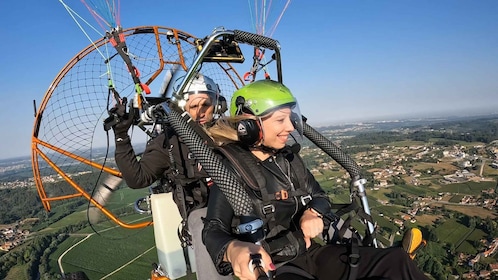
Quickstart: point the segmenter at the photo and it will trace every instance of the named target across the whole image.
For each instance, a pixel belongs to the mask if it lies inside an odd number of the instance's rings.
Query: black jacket
[[[305,243],[298,223],[304,211],[310,207],[322,214],[330,212],[331,206],[327,195],[309,171],[305,167],[299,155],[285,148],[264,161],[257,160],[247,149],[246,152],[258,162],[251,167],[253,175],[262,174],[265,178],[264,190],[260,185],[260,190],[255,190],[250,187],[237,176],[253,201],[253,206],[256,214],[263,220],[266,237],[261,243],[267,252],[272,256],[272,260],[276,264],[292,260],[299,255],[305,252]],[[203,232],[203,240],[220,274],[227,275],[233,271],[230,264],[222,260],[230,241],[235,239],[244,240],[242,236],[235,234],[232,228],[240,223],[227,199],[216,185],[211,188],[207,215]],[[283,190],[287,191],[290,196],[286,199],[277,199],[275,194]],[[233,164],[226,160],[224,161],[230,170],[236,170]],[[273,207],[262,207],[272,205],[276,211],[272,212],[265,211]],[[245,159],[239,155],[238,159]]]
[[[135,189],[148,187],[159,179],[167,176],[170,172],[172,168],[177,170],[178,175],[175,176],[180,179],[199,180],[208,176],[200,167],[186,145],[182,142],[176,134],[173,129],[167,129],[168,138],[166,138],[166,132],[152,139],[148,142],[140,160],[138,160],[132,146],[129,138],[126,138],[122,141],[116,143],[115,157],[116,163],[124,179],[129,187]],[[169,155],[170,149],[173,156],[173,166]]]
[[[151,186],[154,182],[159,181],[152,190],[154,193],[169,192],[173,192],[173,199],[177,205],[181,216],[186,220],[190,212],[196,209],[206,207],[209,194],[209,189],[207,180],[208,176],[197,161],[186,145],[170,126],[165,132],[152,139],[148,142],[140,160],[138,160],[128,137],[121,141],[116,143],[115,157],[116,163],[124,179],[129,187],[134,189],[143,188]],[[181,234],[189,240],[188,229],[185,225]]]

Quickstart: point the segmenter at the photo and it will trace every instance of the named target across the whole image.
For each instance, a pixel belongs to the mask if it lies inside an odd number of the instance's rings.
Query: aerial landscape
[[[418,252],[416,260],[423,265],[422,269],[436,279],[476,279],[492,279],[497,272],[498,228],[496,221],[497,212],[498,146],[498,115],[482,115],[472,117],[445,119],[424,119],[358,123],[317,128],[321,133],[330,139],[355,159],[361,167],[367,179],[367,194],[373,216],[377,224],[377,237],[383,244],[392,245],[399,241],[404,230],[413,227],[421,228],[429,244]],[[108,221],[90,225],[86,214],[90,206],[82,200],[76,203],[61,203],[48,216],[42,208],[36,194],[28,157],[1,161],[0,171],[2,206],[1,277],[7,279],[24,279],[13,276],[20,271],[20,267],[27,267],[31,274],[37,271],[46,279],[56,279],[62,271],[67,273],[83,271],[92,279],[101,278],[108,274],[109,279],[120,279],[120,273],[127,275],[133,271],[137,277],[147,275],[155,256],[151,227],[136,231],[121,229]],[[316,177],[327,191],[334,202],[343,203],[349,200],[349,175],[335,162],[318,150],[310,143],[303,141],[301,154]],[[113,200],[118,204],[127,220],[150,218],[136,214],[130,202],[147,192],[133,192],[120,186],[119,194],[114,194]],[[112,243],[120,244],[120,257],[116,258]],[[98,269],[92,265],[95,261],[108,263]],[[65,253],[74,243],[79,245]],[[55,177],[46,180],[61,181]],[[130,247],[122,244],[135,245]]]
[[[131,4],[120,0],[42,1],[1,1],[0,10],[10,11],[0,18],[7,44],[0,44],[3,57],[0,78],[7,86],[2,92],[2,144],[0,148],[0,279],[13,280],[174,280],[215,280],[237,279],[287,279],[288,273],[312,279],[396,279],[400,278],[441,280],[498,279],[498,78],[497,1],[429,0],[402,2],[395,0],[363,1],[219,0],[215,4],[192,1],[143,1]]]

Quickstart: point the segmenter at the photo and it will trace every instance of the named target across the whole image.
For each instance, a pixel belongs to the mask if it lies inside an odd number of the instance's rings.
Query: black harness
[[[182,246],[188,269],[191,271],[188,254],[188,246],[192,246],[192,238],[188,228],[188,216],[193,210],[202,208],[207,206],[209,187],[212,182],[205,172],[201,172],[201,167],[196,161],[194,156],[182,142],[179,137],[171,127],[167,126],[164,132],[166,136],[162,145],[164,149],[167,149],[170,162],[170,168],[164,173],[156,190],[160,188],[159,192],[172,192],[174,201],[177,206],[182,219],[181,226],[177,229],[177,234]],[[172,143],[171,138],[176,134],[176,141]]]
[[[233,144],[229,144],[217,148],[230,163],[231,169],[240,180],[245,183],[247,189],[260,216],[265,222],[267,236],[282,230],[281,222],[275,215],[277,207],[281,206],[281,202],[293,200],[293,204],[297,206],[301,204],[304,208],[312,198],[305,189],[304,174],[296,174],[297,172],[307,169],[301,159],[293,159],[294,153],[291,149],[282,153],[283,157],[273,159],[281,162],[274,165],[265,165],[254,157],[249,149]],[[324,215],[324,242],[344,244],[348,247],[348,260],[350,268],[347,279],[351,280],[356,279],[360,260],[359,246],[372,246],[373,235],[369,234],[368,229],[362,237],[351,225],[354,216],[373,223],[372,217],[365,213],[358,201],[354,200],[347,204],[331,204],[334,212]],[[306,272],[306,276],[301,273],[302,269],[292,267],[291,271],[284,271],[305,276],[313,280],[313,277]],[[277,181],[281,182],[287,180],[290,186],[286,189],[278,186]],[[262,167],[274,176],[265,176],[262,171]],[[339,218],[348,213],[355,213],[344,220]],[[294,189],[293,179],[297,182],[300,188]],[[286,170],[282,170],[284,165],[287,169],[289,178],[285,178]],[[276,186],[280,187],[269,191],[268,186]],[[236,220],[232,226],[236,227],[241,221]],[[351,232],[350,236],[345,237],[347,231]],[[282,159],[287,160],[287,166],[285,163]],[[331,231],[333,235],[329,236]]]
[[[299,224],[299,218],[312,198],[306,189],[305,175],[306,169],[302,159],[294,154],[290,149],[280,151],[276,156],[263,161],[258,160],[247,148],[232,144],[227,144],[216,149],[230,162],[226,165],[243,184],[253,203],[255,213],[263,221],[265,238],[261,245],[273,256],[278,268],[299,256],[305,250],[304,240],[296,239],[293,233]],[[239,236],[238,238],[245,241],[254,242],[247,236],[239,235],[236,229],[241,223],[240,218],[236,217],[232,221],[233,233]]]
[[[304,174],[298,174],[298,172],[305,169],[304,164],[300,158],[294,158],[292,151],[283,152],[278,156],[262,162],[255,158],[247,148],[230,144],[219,147],[218,149],[230,163],[231,169],[240,180],[245,183],[248,192],[255,206],[255,210],[264,221],[268,229],[267,234],[280,230],[284,221],[279,220],[275,214],[278,207],[293,207],[303,209],[310,202],[312,198],[305,188]],[[294,188],[294,181],[300,188]]]

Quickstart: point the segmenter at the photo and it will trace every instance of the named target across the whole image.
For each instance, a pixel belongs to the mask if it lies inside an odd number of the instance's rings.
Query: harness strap
[[[275,276],[277,276],[288,273],[296,275],[302,276],[308,279],[316,279],[314,276],[303,269],[302,268],[291,265],[285,265],[276,270]]]
[[[259,184],[257,176],[263,176],[259,174],[252,174],[252,177],[250,173],[257,173],[255,172],[247,172],[248,169],[252,171],[256,168],[249,169],[249,166],[245,166],[245,162],[251,162],[247,165],[254,166],[258,164],[255,159],[251,159],[250,157],[246,156],[249,151],[242,148],[237,145],[225,145],[217,148],[230,162],[234,166],[235,170],[244,182],[251,188],[255,190],[259,190]],[[244,156],[246,160],[240,161],[238,157]]]
[[[173,146],[170,142],[170,131],[167,127],[164,133],[166,134],[164,138],[163,144],[163,148],[166,148],[168,151],[168,155],[170,163],[170,170],[165,178],[167,186],[167,191],[170,190],[172,185],[176,186],[172,189],[174,195],[173,196],[178,207],[180,214],[182,218],[181,230],[178,228],[178,236],[182,246],[185,248],[186,246],[191,244],[191,239],[187,227],[187,210],[185,202],[185,196],[183,187],[180,181],[176,176],[178,173],[177,164],[174,158],[173,153]],[[180,145],[177,146],[181,151]]]
[[[339,209],[335,213],[336,216],[340,217],[345,214],[352,212],[359,217],[364,220],[373,224],[374,222],[372,216],[366,213],[363,208],[362,209],[356,200],[351,203],[347,204],[332,204],[332,209]],[[339,237],[340,241],[344,236],[345,232],[351,229],[350,225],[354,216],[350,216],[344,220],[344,223],[338,231],[338,236],[335,235],[334,237]],[[372,242],[375,237],[375,232],[371,233],[367,230],[365,233],[365,237],[360,240],[363,240],[362,245],[365,246],[372,246]]]
[[[192,270],[188,253],[188,246],[192,246],[192,238],[188,229],[187,216],[187,211],[185,201],[184,189],[181,183],[180,184],[177,179],[175,182],[176,187],[174,190],[174,197],[176,197],[177,201],[175,201],[178,207],[182,219],[180,227],[177,229],[177,233],[178,237],[181,242],[181,246],[183,250],[184,259],[186,263],[187,271],[191,272]]]
[[[358,268],[361,258],[359,254],[359,246],[357,238],[353,236],[348,244],[348,262],[350,266],[348,280],[356,280],[357,278],[358,272]]]
[[[184,189],[182,185],[178,183],[176,183],[176,187],[174,191],[175,192],[175,196],[177,199],[176,203],[179,209],[180,214],[182,218],[181,226],[182,228],[181,233],[179,229],[179,239],[180,237],[182,247],[186,247],[191,244],[191,237],[188,231],[187,220],[187,206],[186,208]]]
[[[356,202],[351,202],[353,203],[343,204],[336,204],[332,203],[331,206],[332,209],[338,209],[334,214],[340,217],[341,216],[352,211],[357,212],[358,209],[360,208]]]
[[[192,268],[191,267],[188,246],[192,246],[192,240],[189,230],[188,232],[187,220],[182,218],[182,221],[180,226],[177,230],[177,234],[180,241],[181,241],[181,245],[184,257],[186,263],[187,271],[192,272]]]

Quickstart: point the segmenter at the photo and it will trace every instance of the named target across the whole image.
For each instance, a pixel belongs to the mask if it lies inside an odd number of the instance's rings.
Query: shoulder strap
[[[260,186],[266,186],[266,179],[257,166],[259,164],[250,152],[249,150],[235,144],[227,144],[217,148],[230,162],[238,174],[245,183],[252,189],[256,190],[260,190]]]

